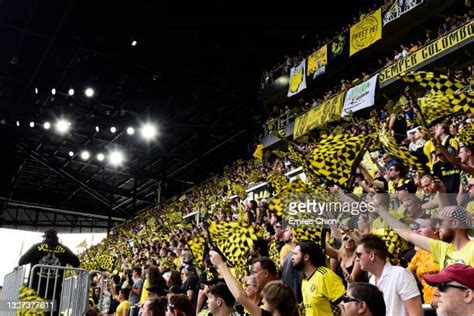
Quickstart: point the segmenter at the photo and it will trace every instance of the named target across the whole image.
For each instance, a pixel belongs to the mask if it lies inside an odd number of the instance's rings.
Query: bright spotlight
[[[99,126],[96,126],[95,129],[96,132],[99,132],[100,130]]]
[[[73,157],[74,153],[73,151],[69,151],[68,155],[71,157]]]
[[[52,125],[48,122],[46,122],[43,124],[43,128],[47,130],[49,130],[51,126]]]
[[[81,159],[86,160],[88,160],[90,157],[90,153],[87,151],[85,150],[81,152]]]
[[[68,91],[68,94],[71,96],[75,95],[74,94],[74,89],[70,88]]]
[[[123,162],[124,158],[122,152],[118,151],[114,151],[110,154],[109,159],[110,163],[113,165],[119,165]]]
[[[20,126],[20,122],[18,121],[16,121],[16,126],[19,127]]]
[[[55,125],[56,131],[61,134],[64,134],[68,132],[70,127],[70,123],[67,121],[63,119],[61,119],[57,121]]]
[[[152,139],[156,136],[157,132],[156,128],[154,125],[148,124],[146,124],[142,126],[141,131],[142,136],[147,140],[151,140]]]
[[[112,133],[115,133],[117,131],[116,127],[112,126],[110,129],[111,134]]]
[[[34,92],[35,90],[35,94],[38,94],[39,92],[38,88],[35,88]]]
[[[137,45],[137,41],[133,40],[131,44],[132,46],[136,46]]]
[[[56,93],[56,89],[54,88],[52,88],[51,93],[53,95],[57,94]]]
[[[97,159],[100,161],[103,161],[105,157],[104,154],[100,153],[97,155]]]
[[[91,97],[94,95],[94,91],[93,89],[89,87],[89,89],[88,87],[85,91],[85,95],[90,98]]]
[[[127,130],[127,134],[129,135],[133,135],[135,131],[133,127],[128,127]]]
[[[35,123],[34,122],[30,122],[29,125],[32,129],[35,125]]]

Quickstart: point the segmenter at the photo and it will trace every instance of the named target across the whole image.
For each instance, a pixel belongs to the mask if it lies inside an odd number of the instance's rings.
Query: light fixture
[[[137,41],[133,40],[131,44],[132,46],[136,46],[137,45]]]
[[[35,124],[32,120],[29,124],[29,125],[32,129],[35,125]]]
[[[96,132],[99,132],[100,130],[99,126],[96,126],[95,129]]]
[[[60,119],[56,122],[55,127],[56,131],[61,134],[64,134],[68,132],[71,124],[67,120],[61,119]]]
[[[89,87],[89,89],[88,87],[85,91],[85,95],[90,98],[91,97],[93,96],[95,92],[94,93],[94,89],[93,89]]]
[[[74,90],[75,89],[71,88],[68,90],[68,94],[71,96],[75,95],[74,94]]]
[[[73,151],[69,151],[68,155],[71,157],[73,157],[74,153]]]
[[[54,88],[52,88],[51,93],[53,95],[57,94],[56,93],[56,89]]]
[[[45,122],[43,125],[44,129],[49,130],[51,126],[50,122]]]
[[[128,127],[127,130],[127,134],[129,135],[133,135],[135,131],[133,127]]]
[[[156,136],[157,132],[156,128],[154,125],[150,124],[146,124],[142,126],[141,131],[142,136],[147,140],[151,140],[152,139]]]
[[[112,165],[119,165],[123,162],[124,158],[123,153],[119,151],[114,151],[110,153],[109,160]]]
[[[86,150],[85,150],[81,152],[81,159],[86,160],[88,160],[90,157],[90,153]]]
[[[104,154],[100,153],[97,155],[97,159],[100,161],[103,161],[105,157]]]
[[[111,134],[112,133],[115,133],[117,131],[116,127],[112,126],[110,129]]]
[[[16,121],[16,126],[19,127],[20,126],[20,122],[18,121]]]
[[[34,92],[35,90],[35,94],[38,94],[39,92],[38,88],[35,88]]]

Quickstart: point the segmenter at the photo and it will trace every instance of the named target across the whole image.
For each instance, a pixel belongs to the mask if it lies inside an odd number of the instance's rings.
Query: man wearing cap
[[[424,275],[425,281],[432,286],[438,287],[436,293],[438,297],[436,302],[437,308],[437,315],[464,316],[474,315],[474,268],[463,264],[454,264],[447,267],[437,274]]]
[[[451,264],[458,263],[474,266],[474,240],[469,240],[468,233],[472,226],[472,219],[466,208],[458,206],[448,206],[443,208],[438,215],[440,222],[438,226],[441,240],[436,240],[425,236],[419,235],[415,232],[409,229],[407,225],[398,220],[389,213],[387,207],[384,205],[382,196],[375,196],[373,201],[377,212],[390,227],[399,235],[404,239],[418,247],[426,250],[432,253],[434,262],[440,263],[441,269]]]
[[[52,266],[63,266],[70,265],[74,267],[79,267],[80,262],[77,256],[68,248],[59,243],[57,231],[53,229],[48,229],[42,237],[44,238],[43,242],[35,244],[24,254],[20,257],[18,265],[22,265],[31,264],[32,267],[38,264]],[[38,282],[41,280],[40,286],[38,293],[40,296],[49,300],[53,299],[53,294],[56,299],[57,308],[59,305],[59,295],[61,290],[61,286],[64,273],[61,271],[57,272],[52,270],[48,273],[42,273],[38,272],[33,276],[32,287],[37,290],[38,286]],[[53,293],[54,281],[57,284],[55,293]],[[49,280],[49,285],[46,294],[46,284]]]

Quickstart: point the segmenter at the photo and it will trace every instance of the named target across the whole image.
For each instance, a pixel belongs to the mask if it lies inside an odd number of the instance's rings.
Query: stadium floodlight
[[[137,45],[137,41],[133,40],[131,44],[132,46],[136,46]]]
[[[148,124],[144,124],[141,129],[141,134],[144,139],[149,140],[150,140],[156,137],[157,133],[157,130],[155,126],[151,124],[147,123]]]
[[[100,130],[99,126],[96,126],[95,129],[96,132],[99,132]]]
[[[20,122],[18,121],[16,121],[16,126],[19,127],[20,126]]]
[[[74,94],[74,89],[72,88],[71,87],[68,91],[69,96],[73,96]]]
[[[93,89],[89,87],[85,90],[85,95],[90,98],[94,96],[95,92],[94,89]]]
[[[35,94],[39,94],[39,92],[38,88],[35,88],[34,92],[35,90]]]
[[[115,126],[113,126],[110,128],[110,132],[112,133],[116,133],[117,130]]]
[[[68,155],[71,157],[75,156],[74,155],[74,152],[73,151],[69,151]]]
[[[50,122],[46,121],[43,125],[43,128],[47,130],[49,130],[51,126]]]
[[[86,150],[85,150],[81,152],[81,159],[86,160],[88,160],[90,157],[90,153]]]
[[[35,124],[32,120],[29,124],[29,125],[32,129],[35,125]]]
[[[103,153],[99,153],[97,156],[97,158],[99,161],[103,161],[105,158],[104,154]]]
[[[56,89],[54,88],[52,88],[51,93],[53,95],[57,94],[56,93]]]
[[[68,132],[71,125],[69,121],[62,119],[60,119],[56,122],[55,127],[56,131],[61,134],[64,134]]]
[[[133,127],[128,127],[127,130],[127,134],[129,135],[133,135],[135,131]]]
[[[116,166],[122,164],[122,163],[124,160],[124,156],[122,152],[117,150],[111,152],[109,158],[109,160],[111,164]]]

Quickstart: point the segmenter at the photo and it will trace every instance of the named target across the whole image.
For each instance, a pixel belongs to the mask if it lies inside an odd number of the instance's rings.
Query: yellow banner
[[[307,75],[308,76],[319,71],[320,72],[324,73],[324,66],[327,65],[328,61],[327,52],[327,44],[322,47],[310,55],[308,56]]]
[[[343,106],[344,96],[344,92],[343,92],[324,102],[318,106],[301,115],[296,118],[294,128],[293,135],[295,139],[305,134],[311,130],[326,123],[340,118]]]
[[[350,27],[350,56],[368,47],[377,41],[382,38],[382,17],[381,10],[380,8],[372,14],[366,16],[359,22]]]
[[[382,83],[405,72],[431,58],[460,43],[468,40],[473,37],[473,32],[474,22],[471,22],[449,33],[430,44],[418,50],[380,71],[379,76],[379,82]]]

